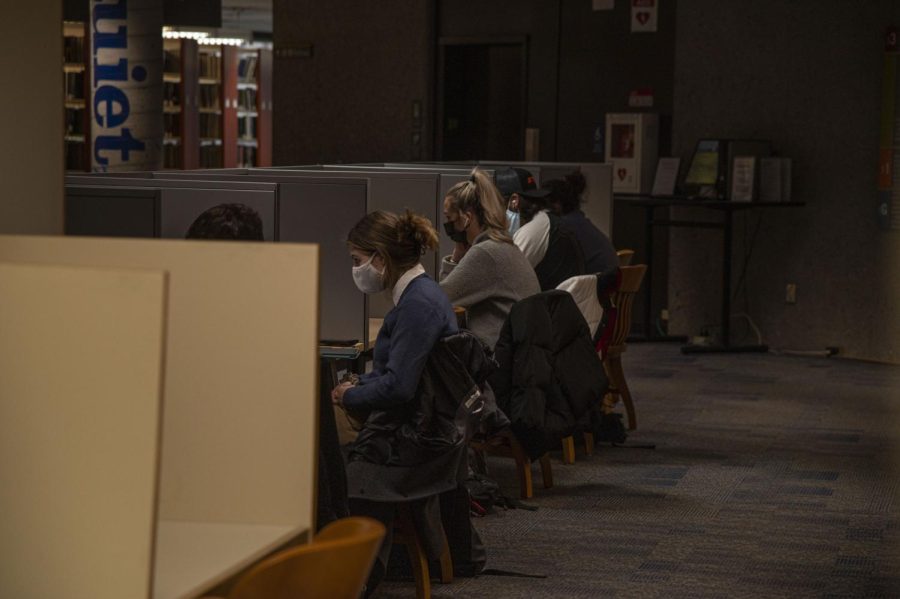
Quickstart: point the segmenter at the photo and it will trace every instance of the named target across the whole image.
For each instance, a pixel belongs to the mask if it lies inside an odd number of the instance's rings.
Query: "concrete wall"
[[[273,0],[275,58],[273,80],[273,160],[276,165],[323,162],[398,161],[427,157],[430,152],[430,116],[432,112],[429,90],[433,57],[431,34],[431,3],[414,0],[388,0],[377,2],[290,0]],[[309,58],[282,57],[281,51],[313,43],[313,56]],[[413,101],[422,101],[422,126],[414,129]],[[418,157],[412,139],[414,130],[420,132],[422,146]]]
[[[821,349],[828,345],[841,346],[846,356],[900,362],[900,339],[896,308],[900,294],[897,255],[900,250],[900,235],[877,228],[875,193],[885,26],[900,24],[900,3],[890,0],[852,1],[694,0],[677,5],[673,149],[687,161],[698,137],[767,138],[781,154],[794,160],[794,198],[808,203],[804,208],[753,212],[736,220],[735,280],[740,273],[755,230],[759,227],[748,264],[745,289],[738,290],[734,310],[747,312],[761,328],[764,341],[776,348]],[[721,235],[716,231],[672,230],[670,243],[669,304],[674,332],[693,334],[718,321]],[[785,284],[797,283],[797,304],[785,304]],[[747,327],[735,319],[733,337]],[[677,216],[710,216],[680,209]]]
[[[0,114],[4,115],[3,142],[0,146],[0,234],[56,234],[62,232],[64,151],[62,3],[50,3],[38,10],[28,3],[9,3],[3,10],[3,18],[0,23],[0,71],[4,78],[4,93],[0,94]]]

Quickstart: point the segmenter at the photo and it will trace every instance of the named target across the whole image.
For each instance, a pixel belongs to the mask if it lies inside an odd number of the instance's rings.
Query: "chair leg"
[[[427,557],[417,535],[413,533],[407,544],[407,548],[415,582],[417,599],[430,599],[431,584]],[[443,558],[442,560],[442,570],[443,568]]]
[[[584,432],[583,435],[585,446],[585,452],[587,456],[593,455],[594,447],[594,435],[590,432]]]
[[[523,499],[530,499],[533,495],[531,465],[530,461],[522,448],[515,439],[511,439],[511,450],[516,463],[516,468],[520,485],[520,497]]]
[[[621,398],[626,410],[628,418],[628,430],[635,430],[637,426],[634,404],[628,387],[625,378],[620,358],[617,357],[610,360],[611,372],[615,381],[615,386]]]
[[[448,544],[445,537],[444,547],[440,557],[441,583],[448,584],[453,582],[453,569],[452,560]]]
[[[575,456],[574,437],[570,435],[562,439],[562,455],[564,464],[575,464]]]
[[[553,487],[553,478],[551,462],[550,463],[549,455],[545,453],[540,459],[540,464],[543,480],[544,488],[548,489]]]

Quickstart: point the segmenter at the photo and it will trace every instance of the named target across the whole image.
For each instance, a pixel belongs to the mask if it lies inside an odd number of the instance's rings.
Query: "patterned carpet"
[[[486,576],[433,585],[432,597],[586,598],[609,597],[786,597],[900,597],[900,512],[896,501],[900,471],[897,448],[900,437],[900,368],[835,359],[783,357],[757,354],[684,356],[674,344],[633,344],[623,360],[638,411],[639,427],[628,442],[657,444],[657,450],[599,447],[591,458],[579,451],[577,464],[567,466],[554,459],[555,488],[542,490],[538,466],[534,466],[536,511],[510,510],[476,520],[488,550],[488,567],[548,576],[544,579]],[[492,458],[491,473],[512,497],[517,488],[511,464]],[[412,583],[385,583],[376,595],[382,599],[415,597]]]

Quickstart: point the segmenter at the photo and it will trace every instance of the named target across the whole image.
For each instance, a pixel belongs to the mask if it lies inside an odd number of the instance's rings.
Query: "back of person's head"
[[[450,199],[451,207],[460,212],[471,211],[489,237],[497,241],[512,243],[507,227],[505,203],[499,191],[492,181],[490,176],[479,168],[475,166],[468,180],[457,183],[447,193],[446,197]]]
[[[253,209],[243,204],[232,203],[234,204],[221,204],[208,209],[199,215],[190,226],[185,236],[186,239],[208,239],[264,241],[262,221],[259,214]]]
[[[384,281],[386,289],[392,288],[403,273],[417,264],[425,251],[437,249],[439,241],[437,233],[427,218],[407,210],[403,215],[382,211],[376,211],[365,216],[349,232],[347,240],[348,245],[367,254],[378,254],[385,263]]]
[[[522,195],[519,200],[518,209],[522,223],[525,224],[529,223],[537,213],[550,207],[550,203],[548,202],[549,196],[544,197],[528,195]]]
[[[534,177],[528,170],[520,168],[506,168],[495,171],[495,179],[496,185],[502,196],[508,199],[512,194],[516,193],[521,194],[528,191],[537,189],[536,181]]]
[[[558,207],[558,211],[562,214],[567,214],[580,208],[582,200],[582,195],[586,188],[586,181],[583,174],[580,170],[575,170],[565,176],[564,180],[557,179],[544,182],[542,187],[550,191],[550,202],[554,207]]]

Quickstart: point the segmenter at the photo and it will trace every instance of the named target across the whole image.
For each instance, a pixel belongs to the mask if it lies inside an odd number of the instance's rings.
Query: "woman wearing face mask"
[[[487,174],[476,167],[468,181],[460,182],[451,188],[444,200],[445,232],[457,243],[453,255],[443,258],[440,285],[454,306],[466,307],[469,329],[491,348],[495,346],[504,322],[513,304],[529,296],[540,292],[540,287],[534,270],[520,250],[514,245],[508,231],[507,217],[502,196]]]
[[[366,216],[355,225],[348,235],[348,244],[353,263],[353,279],[362,293],[373,294],[390,289],[395,307],[387,313],[375,343],[372,372],[360,376],[358,384],[344,383],[333,389],[332,400],[349,409],[364,411],[389,408],[402,405],[413,397],[427,357],[437,340],[458,332],[455,315],[446,295],[432,278],[427,275],[420,262],[423,253],[438,247],[437,234],[428,219],[408,211],[403,215],[377,211]]]
[[[366,422],[358,438],[349,448],[347,472],[350,514],[375,518],[384,523],[389,532],[380,550],[367,583],[367,596],[376,588],[386,569],[391,547],[391,533],[397,501],[405,501],[406,495],[396,496],[394,476],[403,480],[405,492],[431,494],[429,474],[432,470],[446,474],[442,469],[426,465],[415,467],[397,459],[391,440],[398,441],[390,431],[400,423],[411,430],[416,429],[416,422],[406,422],[420,411],[418,391],[430,355],[440,340],[459,333],[455,314],[446,295],[419,263],[423,253],[438,247],[437,233],[427,219],[407,211],[403,216],[381,211],[368,214],[353,227],[347,240],[353,264],[352,274],[357,287],[364,293],[373,294],[388,290],[392,295],[394,306],[386,315],[375,342],[372,372],[360,376],[357,384],[343,383],[332,390],[332,400]],[[439,556],[443,539],[437,495],[433,494],[410,505],[420,517],[430,555]]]

